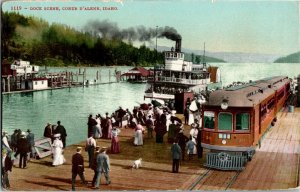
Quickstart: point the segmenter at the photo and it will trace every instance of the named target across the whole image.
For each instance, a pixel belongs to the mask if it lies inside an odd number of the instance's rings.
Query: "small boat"
[[[192,92],[197,95],[197,94],[201,95],[205,91],[221,88],[221,76],[219,67],[208,66],[204,61],[200,64],[196,64],[184,60],[184,54],[181,50],[181,38],[176,40],[175,50],[171,47],[171,51],[167,51],[164,53],[165,59],[165,63],[162,65],[154,67],[154,72],[152,77],[148,78],[146,90],[144,96],[144,98],[171,100],[175,100],[175,94],[179,93]]]
[[[132,83],[147,83],[148,78],[153,75],[153,72],[142,67],[135,67],[126,72],[122,74],[121,75],[121,80],[126,81]]]

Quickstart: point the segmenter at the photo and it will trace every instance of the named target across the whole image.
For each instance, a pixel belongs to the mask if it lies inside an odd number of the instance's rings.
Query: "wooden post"
[[[10,75],[7,76],[8,83],[7,81],[8,87],[7,88],[7,92],[10,92]]]
[[[77,84],[79,82],[78,77],[78,72],[76,72],[76,76]]]
[[[83,87],[85,83],[85,69],[83,72]]]
[[[101,82],[101,70],[100,68],[99,75],[99,82]]]
[[[53,83],[54,85],[53,80],[53,75],[51,73],[51,88],[53,88]]]
[[[96,75],[96,79],[98,82],[99,76],[99,71],[97,69]]]
[[[79,74],[81,74],[81,68],[79,68]]]
[[[62,81],[63,78],[62,73],[60,73],[59,77],[61,88],[63,84],[63,79]]]
[[[111,80],[111,71],[109,69],[109,84]]]
[[[72,71],[71,74],[71,83],[72,85],[74,80],[73,75],[74,75]]]
[[[2,91],[5,92],[5,78],[2,78],[3,86],[1,87],[3,87]]]

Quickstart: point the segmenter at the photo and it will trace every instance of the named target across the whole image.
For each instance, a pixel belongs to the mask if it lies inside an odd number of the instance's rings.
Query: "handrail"
[[[210,79],[189,79],[181,78],[165,77],[156,77],[155,79],[156,82],[175,83],[185,84],[192,85],[206,84],[210,82]],[[148,80],[149,81],[151,82],[154,81],[154,78],[153,77],[149,77]]]

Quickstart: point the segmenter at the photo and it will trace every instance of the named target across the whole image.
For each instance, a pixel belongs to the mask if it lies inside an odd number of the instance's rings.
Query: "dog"
[[[142,158],[137,159],[139,160],[135,160],[132,166],[132,170],[133,168],[137,169],[142,166]]]

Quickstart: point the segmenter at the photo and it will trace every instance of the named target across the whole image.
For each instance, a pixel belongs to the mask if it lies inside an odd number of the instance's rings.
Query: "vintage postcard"
[[[3,0],[1,4],[1,89],[2,177],[1,184],[2,190],[15,191],[52,191],[75,190],[83,191],[100,190],[109,191],[162,190],[278,190],[297,189],[299,185],[300,97],[300,2],[296,0],[139,0]]]

